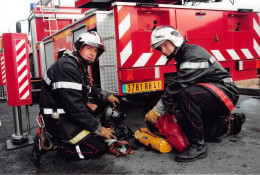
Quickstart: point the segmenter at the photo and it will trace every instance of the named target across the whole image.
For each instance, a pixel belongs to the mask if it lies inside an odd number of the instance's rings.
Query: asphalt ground
[[[0,174],[260,174],[259,161],[260,163],[260,119],[260,99],[251,96],[241,95],[238,103],[233,112],[241,112],[246,114],[246,120],[241,132],[235,136],[224,135],[221,143],[207,143],[208,153],[208,157],[193,162],[185,163],[179,163],[174,160],[176,151],[164,154],[149,150],[141,146],[131,155],[117,158],[113,155],[107,154],[97,159],[91,160],[68,160],[54,151],[43,154],[40,168],[35,167],[29,157],[29,153],[32,146],[27,146],[11,150],[7,150],[7,140],[12,140],[11,135],[15,133],[14,125],[13,108],[8,106],[7,102],[0,103],[0,119],[1,123],[0,130]],[[127,102],[122,102],[122,108],[127,116],[125,123],[129,125],[133,131],[145,126],[143,119],[144,113],[143,108],[138,105],[134,105]],[[29,106],[31,135],[32,137],[36,134],[37,124],[35,119],[39,112],[38,105]],[[24,107],[22,107],[22,119],[24,132],[26,132],[26,124]]]

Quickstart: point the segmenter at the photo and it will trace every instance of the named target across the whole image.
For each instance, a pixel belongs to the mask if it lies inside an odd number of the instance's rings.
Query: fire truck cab
[[[50,52],[49,48],[43,48],[43,39],[60,30],[65,27],[74,22],[78,19],[84,16],[83,14],[86,9],[82,9],[78,8],[63,6],[56,6],[53,4],[47,5],[49,6],[38,5],[33,8],[29,17],[28,16],[29,28],[29,36],[31,40],[31,44],[32,56],[30,61],[33,66],[34,70],[32,73],[32,77],[43,77],[43,73],[42,70],[46,69],[46,63],[51,64],[55,61],[45,60],[45,55],[46,49]]]

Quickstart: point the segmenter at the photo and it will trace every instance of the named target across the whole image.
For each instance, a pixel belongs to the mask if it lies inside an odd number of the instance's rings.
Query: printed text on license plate
[[[137,83],[127,84],[123,84],[122,87],[123,94],[128,93],[133,93],[137,92],[150,91],[155,90],[162,89],[162,85],[161,81],[153,81],[151,82],[147,82]]]

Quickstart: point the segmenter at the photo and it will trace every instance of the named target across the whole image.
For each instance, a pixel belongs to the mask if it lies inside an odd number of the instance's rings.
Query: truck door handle
[[[159,5],[160,4],[148,3],[136,3],[136,6],[140,6],[153,7],[158,7]]]
[[[206,12],[196,12],[196,16],[197,15],[203,16],[206,15]]]

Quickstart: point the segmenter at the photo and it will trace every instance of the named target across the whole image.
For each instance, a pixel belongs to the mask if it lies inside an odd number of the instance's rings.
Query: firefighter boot
[[[229,129],[229,133],[230,135],[234,135],[238,134],[241,130],[242,128],[242,124],[244,124],[246,116],[244,115],[246,114],[240,113],[233,113],[235,114],[230,114],[232,115],[227,118],[227,122]]]
[[[205,143],[203,139],[202,140],[198,140],[198,139],[191,142],[191,144],[182,152],[177,154],[175,158],[176,161],[179,162],[188,162],[203,158],[207,156],[207,148]]]
[[[39,145],[39,141],[38,136],[37,134],[34,140],[34,144],[32,150],[31,148],[30,156],[31,160],[38,169],[40,166],[40,161],[41,155],[45,153],[46,151],[41,149]]]

